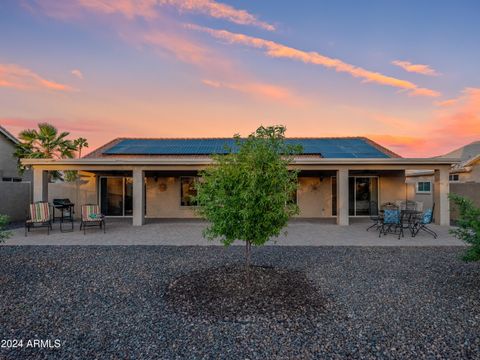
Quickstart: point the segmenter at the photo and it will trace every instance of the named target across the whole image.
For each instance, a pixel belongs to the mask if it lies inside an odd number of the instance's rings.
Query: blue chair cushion
[[[391,210],[387,209],[384,213],[384,223],[387,224],[398,224],[400,221],[400,211],[398,210]]]
[[[427,209],[424,213],[422,218],[422,222],[423,224],[427,224],[431,223],[432,219],[432,215],[433,215],[432,209]]]

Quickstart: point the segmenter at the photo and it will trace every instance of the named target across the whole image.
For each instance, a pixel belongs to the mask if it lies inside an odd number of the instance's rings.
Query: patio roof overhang
[[[45,170],[82,170],[86,171],[105,170],[132,170],[139,167],[145,170],[157,170],[161,169],[170,170],[186,169],[191,170],[196,168],[200,169],[206,166],[213,164],[213,160],[209,157],[167,157],[163,158],[93,158],[71,159],[21,159],[23,165]],[[428,158],[319,158],[295,158],[290,166],[295,169],[330,170],[341,168],[360,169],[389,169],[393,170],[414,169],[437,169],[441,167],[450,166],[459,161],[455,159]]]

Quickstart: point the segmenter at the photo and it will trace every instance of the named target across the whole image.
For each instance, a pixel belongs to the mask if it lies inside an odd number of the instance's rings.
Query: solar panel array
[[[228,153],[229,147],[235,152],[237,148],[234,140],[230,138],[223,139],[124,139],[102,153],[109,155],[200,155],[223,154]],[[303,148],[303,154],[313,154],[320,155],[325,158],[387,158],[391,156],[381,151],[376,147],[364,139],[360,138],[309,138],[303,139],[297,138],[295,139],[286,139],[287,144],[300,144]]]

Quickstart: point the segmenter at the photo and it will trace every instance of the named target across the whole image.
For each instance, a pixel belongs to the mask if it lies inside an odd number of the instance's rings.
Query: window
[[[21,178],[11,177],[3,177],[2,180],[4,182],[22,182],[22,179]]]
[[[450,174],[449,177],[449,181],[452,182],[458,182],[459,180],[459,174]]]
[[[431,193],[431,182],[418,182],[416,192],[420,194],[427,194]]]
[[[194,186],[196,179],[196,177],[181,177],[181,206],[196,206],[196,202],[192,198],[197,195],[197,193]]]

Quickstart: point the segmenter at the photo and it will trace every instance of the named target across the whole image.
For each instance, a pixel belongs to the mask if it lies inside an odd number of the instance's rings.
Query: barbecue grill
[[[53,199],[53,221],[54,223],[56,218],[60,220],[60,228],[61,232],[68,231],[73,231],[74,227],[74,219],[73,217],[75,204],[71,202],[68,198],[61,199]],[[63,225],[66,221],[71,224],[71,229],[64,230]],[[60,212],[60,216],[55,216],[56,212]]]

